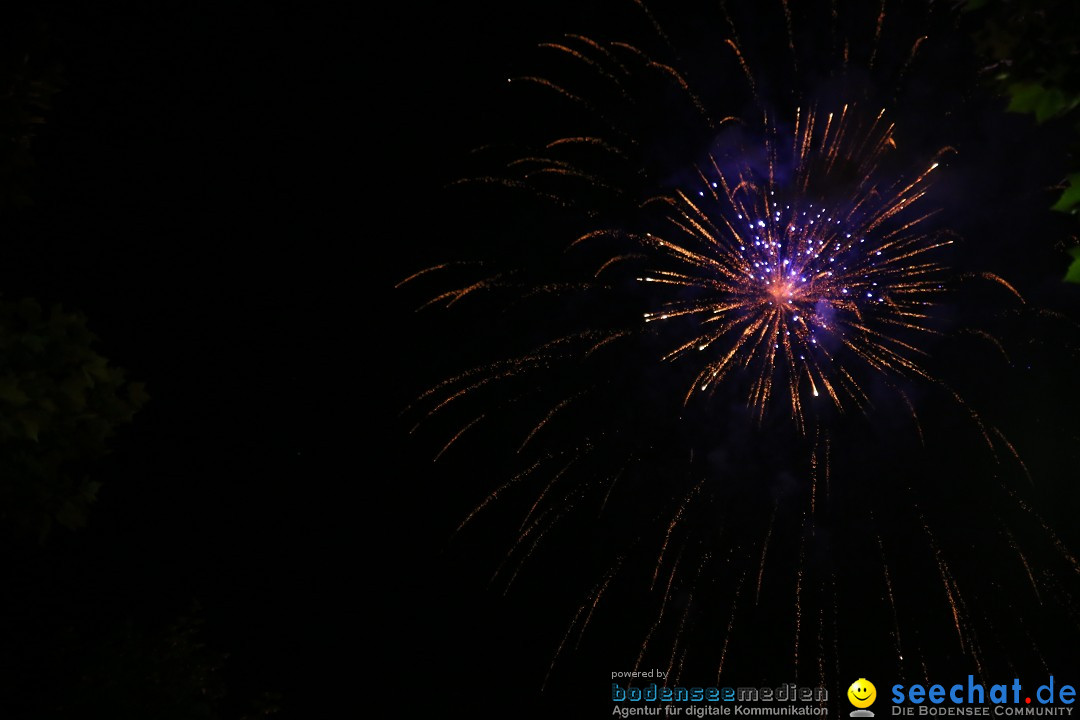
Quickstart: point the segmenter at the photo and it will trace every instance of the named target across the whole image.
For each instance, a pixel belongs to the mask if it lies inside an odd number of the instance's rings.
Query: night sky
[[[489,401],[488,412],[507,421],[464,438],[436,463],[431,458],[484,407],[452,408],[413,435],[409,407],[422,392],[456,373],[510,356],[578,322],[617,323],[648,298],[630,291],[624,305],[557,293],[545,313],[507,292],[480,293],[448,309],[418,307],[455,281],[393,285],[417,270],[455,259],[520,265],[529,281],[557,272],[577,221],[503,188],[447,186],[462,177],[498,174],[504,167],[470,151],[488,144],[525,155],[529,142],[574,125],[575,111],[538,92],[508,92],[507,76],[574,77],[535,46],[577,31],[597,38],[635,40],[649,33],[632,3],[457,4],[391,20],[388,47],[376,57],[369,87],[388,92],[392,123],[377,134],[362,134],[363,153],[388,161],[374,176],[363,161],[352,182],[384,184],[383,202],[346,241],[391,252],[390,264],[358,265],[351,284],[383,286],[346,326],[387,369],[362,384],[391,387],[385,467],[360,461],[360,483],[384,494],[363,512],[376,517],[377,538],[369,550],[382,570],[364,581],[389,601],[389,619],[364,616],[387,638],[378,662],[411,708],[476,717],[608,717],[610,672],[632,669],[656,608],[656,595],[643,592],[657,554],[638,554],[692,483],[725,471],[730,478],[695,517],[688,559],[714,552],[707,571],[680,585],[673,605],[698,608],[678,648],[686,649],[685,684],[712,685],[741,567],[756,576],[763,532],[773,523],[772,557],[758,603],[744,590],[723,684],[816,684],[820,654],[830,694],[859,677],[875,679],[879,693],[894,682],[952,682],[974,671],[991,684],[1015,676],[1035,684],[1048,674],[1077,683],[1077,574],[1051,538],[1076,548],[1077,330],[1080,291],[1062,282],[1074,220],[1049,212],[1058,184],[1076,162],[1063,151],[1069,128],[1004,112],[1005,101],[973,83],[979,64],[962,33],[937,17],[924,28],[917,3],[887,6],[878,70],[850,66],[861,92],[888,107],[906,157],[921,163],[946,144],[954,148],[926,202],[942,209],[935,221],[961,239],[946,257],[956,275],[987,272],[1003,275],[1029,301],[1022,313],[1000,287],[967,290],[942,308],[926,365],[1015,446],[1032,481],[1008,458],[992,460],[965,410],[939,392],[906,384],[929,442],[912,444],[909,413],[893,400],[869,421],[832,417],[834,503],[799,561],[805,458],[782,426],[758,428],[729,395],[668,427],[651,415],[682,399],[686,378],[647,361],[653,348],[638,346],[610,376],[537,374],[552,394],[632,382],[640,393],[603,395],[611,402],[555,423],[536,445],[556,450],[599,427],[645,433],[651,442],[635,494],[618,519],[591,520],[587,511],[550,530],[504,596],[506,569],[492,582],[545,478],[500,499],[458,536],[454,529],[485,496],[521,470],[519,425],[550,407]],[[779,8],[731,2],[763,97],[780,107],[787,100],[790,60]],[[684,8],[656,10],[678,57],[701,74],[700,44],[728,36],[716,13]],[[676,132],[680,117],[643,116],[635,126],[658,149],[649,178],[667,181],[694,143]],[[603,577],[606,559],[625,551],[627,560],[578,645],[553,658],[579,608]],[[828,60],[813,54],[798,77],[822,76],[797,91],[835,102],[843,91],[827,81]],[[931,37],[898,91],[880,76],[924,32]],[[736,115],[754,107],[749,96],[714,88],[708,99]],[[980,341],[955,341],[974,325],[999,339],[1010,358],[1003,363]],[[795,15],[798,38],[824,36],[828,14]],[[967,649],[959,649],[946,595],[960,600]],[[866,51],[874,25],[874,13],[841,20],[871,31],[851,36]],[[797,679],[791,641],[796,614],[806,627]],[[900,610],[894,626],[886,606],[883,555]],[[312,331],[307,314],[280,300],[297,323],[284,337]],[[731,61],[719,76],[732,88],[744,86]],[[795,609],[795,577],[806,582],[805,608]],[[260,456],[277,473],[294,458]],[[897,659],[894,627],[899,627],[905,658]],[[296,438],[309,437],[310,425],[299,422]],[[305,246],[299,262],[318,264]],[[369,328],[388,319],[385,336]]]
[[[108,443],[112,453],[82,468],[102,485],[85,529],[56,528],[44,542],[6,535],[0,711],[7,717],[251,717],[276,706],[275,717],[318,717],[342,710],[365,651],[356,647],[360,613],[354,592],[370,582],[357,532],[367,514],[365,485],[377,474],[367,458],[360,421],[371,427],[354,357],[369,343],[355,291],[372,269],[359,256],[372,240],[354,221],[365,178],[346,132],[362,79],[346,12],[284,3],[107,3],[61,9],[38,4],[5,20],[6,63],[24,49],[36,64],[57,68],[58,88],[31,145],[35,166],[27,178],[30,206],[4,210],[0,263],[5,302],[28,297],[84,313],[100,354],[145,386],[150,400]],[[189,655],[171,658],[176,623],[194,632]],[[198,692],[221,695],[199,705]],[[169,695],[189,686],[196,696]]]

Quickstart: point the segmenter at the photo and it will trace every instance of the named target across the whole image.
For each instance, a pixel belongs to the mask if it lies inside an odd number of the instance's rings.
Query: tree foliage
[[[964,6],[972,26],[976,49],[989,63],[987,73],[998,90],[1008,98],[1007,110],[1029,114],[1040,124],[1052,121],[1067,123],[1072,129],[1072,141],[1064,149],[1079,167],[1077,156],[1080,152],[1080,4],[1072,0],[968,0]],[[1062,178],[1060,194],[1052,206],[1053,210],[1080,218],[1080,171]],[[1069,252],[1074,258],[1064,279],[1080,283],[1080,257],[1075,250]]]
[[[128,423],[148,398],[142,383],[128,381],[123,370],[114,366],[93,348],[96,338],[88,329],[84,315],[55,306],[46,311],[33,299],[0,302],[0,522],[18,533],[45,537],[56,524],[72,529],[83,526],[101,483],[86,473],[86,463],[109,452],[107,442],[119,426]]]
[[[231,698],[224,679],[230,656],[207,643],[203,613],[197,602],[190,611],[165,622],[127,621],[104,630],[100,638],[72,650],[76,677],[57,697],[48,699],[36,711],[59,720],[82,718],[109,718],[113,720],[217,720],[225,718],[248,720],[275,715],[280,711],[280,698],[272,692]]]
[[[45,23],[31,14],[31,17],[11,19],[0,25],[0,210],[30,204],[32,199],[31,190],[36,165],[31,146],[45,122],[55,96],[63,85],[62,67],[51,48],[51,36]]]

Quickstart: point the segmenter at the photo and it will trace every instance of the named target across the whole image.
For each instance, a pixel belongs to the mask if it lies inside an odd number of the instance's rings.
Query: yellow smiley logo
[[[847,694],[849,700],[854,707],[859,708],[866,708],[873,704],[876,698],[876,689],[873,684],[864,678],[861,678],[852,683],[848,689]]]

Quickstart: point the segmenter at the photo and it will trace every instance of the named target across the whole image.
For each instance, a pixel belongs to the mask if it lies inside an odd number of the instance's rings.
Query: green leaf
[[[1074,173],[1066,179],[1067,186],[1058,199],[1052,207],[1053,210],[1061,212],[1072,213],[1076,211],[1077,204],[1080,203],[1080,173]]]
[[[1034,83],[1014,83],[1009,86],[1008,90],[1010,101],[1007,107],[1007,111],[1022,113],[1031,113],[1036,111],[1042,101],[1045,90],[1042,86]]]
[[[1067,110],[1068,108],[1068,103],[1063,93],[1059,89],[1051,88],[1045,91],[1039,101],[1035,111],[1036,121],[1041,123]]]
[[[1067,270],[1064,281],[1074,283],[1080,283],[1080,246],[1069,249],[1068,253],[1073,259]]]
[[[1008,111],[1020,113],[1034,113],[1037,123],[1042,123],[1047,120],[1068,112],[1080,104],[1080,97],[1066,95],[1061,89],[1054,87],[1048,88],[1036,83],[1029,83],[1021,82],[1008,85],[1008,90],[1010,101],[1007,107]]]

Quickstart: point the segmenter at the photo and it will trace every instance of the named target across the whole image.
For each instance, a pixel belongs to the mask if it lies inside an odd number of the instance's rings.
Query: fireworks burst
[[[595,578],[551,653],[564,659],[616,598],[640,611],[625,653],[632,668],[655,666],[703,685],[735,671],[747,682],[775,682],[775,671],[837,689],[847,684],[842,658],[860,622],[892,656],[880,665],[895,677],[930,677],[935,668],[966,666],[981,677],[1003,665],[1050,663],[1026,628],[1006,635],[1000,628],[1032,603],[1073,613],[1077,562],[1050,525],[1024,497],[1031,479],[1013,444],[940,376],[933,351],[961,337],[982,341],[998,359],[1006,354],[1000,339],[980,328],[964,334],[938,310],[958,304],[948,256],[954,237],[937,226],[930,181],[953,148],[936,146],[920,163],[895,162],[903,137],[884,110],[864,95],[834,104],[797,93],[789,115],[769,109],[743,43],[745,22],[724,11],[724,66],[748,86],[742,101],[696,86],[677,61],[659,60],[637,44],[572,35],[542,48],[573,64],[582,87],[531,75],[515,79],[585,113],[587,130],[547,137],[537,150],[512,155],[503,172],[479,174],[460,184],[523,190],[571,233],[555,252],[547,241],[514,250],[527,260],[495,274],[485,264],[445,264],[421,270],[399,284],[410,288],[459,271],[469,279],[431,292],[421,306],[459,307],[481,296],[500,312],[484,332],[508,348],[500,357],[451,376],[422,391],[406,411],[412,431],[431,430],[440,462],[475,435],[511,452],[510,478],[485,493],[457,530],[461,531],[497,505],[524,505],[494,579],[507,589],[557,530],[587,537],[573,557]],[[864,66],[897,79],[911,76],[928,39],[921,32],[891,55],[880,46],[888,28],[884,2],[869,20]],[[1001,608],[978,600],[1008,582],[971,573],[980,552],[1002,558],[1029,594]],[[801,60],[798,16],[782,1],[777,34],[797,77],[806,77],[820,60]],[[844,79],[858,52],[837,31],[845,16],[834,2],[824,15]],[[1020,307],[1019,293],[1001,277],[985,272],[968,275],[986,280]],[[661,49],[675,45],[655,17],[639,5]],[[967,496],[974,467],[981,476],[978,504]]]
[[[831,112],[822,123],[812,112],[797,129],[793,143],[794,173],[785,184],[778,179],[777,147],[767,144],[768,164],[763,178],[744,166],[733,178],[725,175],[715,157],[701,173],[697,197],[682,190],[659,201],[668,205],[678,240],[649,234],[649,241],[684,268],[658,271],[641,279],[695,292],[695,298],[668,302],[661,309],[644,314],[647,323],[687,317],[697,320],[697,332],[663,359],[672,360],[697,351],[712,354],[690,389],[706,393],[741,368],[758,368],[748,401],[763,413],[778,381],[789,399],[792,414],[802,425],[804,397],[826,395],[840,408],[842,395],[864,405],[867,401],[854,372],[839,357],[848,353],[875,373],[893,372],[927,376],[914,360],[918,346],[898,337],[898,332],[927,333],[933,297],[942,291],[942,266],[934,260],[932,252],[952,242],[919,230],[928,214],[915,215],[898,226],[890,227],[925,194],[924,185],[936,162],[909,182],[883,188],[876,181],[880,155],[895,143],[881,111],[866,130],[860,132],[845,105],[836,118]],[[818,188],[835,186],[833,175],[842,171],[855,176],[850,197],[838,200],[820,196]]]

